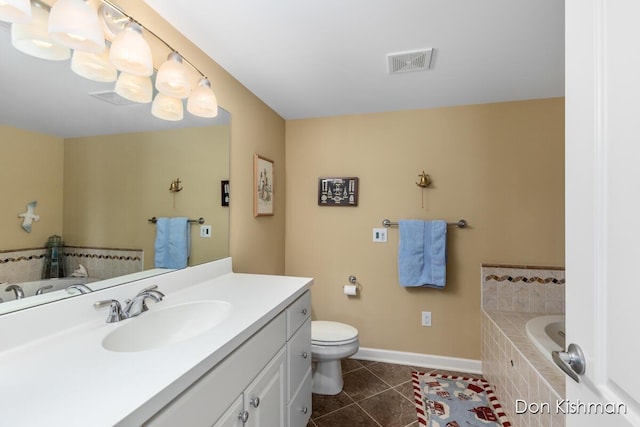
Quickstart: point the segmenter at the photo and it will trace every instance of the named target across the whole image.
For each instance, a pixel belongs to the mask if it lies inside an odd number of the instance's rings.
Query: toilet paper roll
[[[343,291],[345,295],[350,295],[352,296],[357,294],[357,286],[355,285],[346,285],[343,287]]]

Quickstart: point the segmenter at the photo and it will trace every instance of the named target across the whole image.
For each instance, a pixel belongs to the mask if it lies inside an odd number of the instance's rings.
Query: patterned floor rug
[[[491,427],[495,426],[508,427],[513,425],[508,421],[505,413],[486,380],[467,377],[424,373],[413,371],[412,376],[415,404],[420,426],[435,427]]]

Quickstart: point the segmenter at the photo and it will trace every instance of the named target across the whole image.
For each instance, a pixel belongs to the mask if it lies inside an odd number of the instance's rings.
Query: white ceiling
[[[485,103],[564,96],[564,0],[281,0],[192,0],[185,2],[170,0],[144,0],[244,85],[285,119],[292,119]],[[387,72],[386,54],[434,47],[435,53],[429,70],[392,75]]]

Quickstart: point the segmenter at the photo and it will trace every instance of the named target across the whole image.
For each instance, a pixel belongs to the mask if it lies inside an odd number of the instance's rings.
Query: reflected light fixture
[[[71,54],[70,49],[53,41],[49,35],[48,28],[49,12],[37,3],[33,6],[31,22],[25,23],[13,23],[11,26],[11,37],[12,45],[18,50],[24,53],[41,59],[52,60],[66,60],[70,58]]]
[[[217,116],[218,112],[218,106],[217,99],[211,87],[210,81],[205,76],[199,80],[197,87],[192,90],[187,103],[187,111],[193,115],[205,118],[212,118]]]
[[[13,23],[25,23],[30,21],[32,14],[30,0],[0,0],[0,20]]]
[[[165,95],[159,92],[154,99],[152,105],[152,115],[163,120],[174,121],[178,121],[183,119],[183,103],[181,99]]]
[[[117,78],[117,70],[110,64],[108,55],[109,51],[107,47],[107,50],[100,54],[76,50],[73,53],[71,64],[71,70],[81,76],[94,81],[103,82],[114,82]]]
[[[131,101],[141,103],[148,103],[152,101],[153,91],[152,83],[150,77],[146,76],[137,76],[132,74],[121,72],[116,82],[115,88],[115,92],[122,97]]]
[[[159,67],[156,77],[155,86],[158,91],[168,96],[179,98],[187,98],[191,90],[191,85],[186,74],[186,70],[181,57],[178,53],[174,51],[169,54],[166,61]]]
[[[102,53],[105,49],[105,44],[103,31],[96,12],[90,5],[82,0],[58,0],[52,6],[49,19],[49,33],[54,41],[70,48],[96,53]]]
[[[131,74],[141,76],[151,76],[153,72],[153,60],[151,50],[143,35],[141,26],[134,21],[128,23],[122,31],[117,34],[112,43],[109,58],[112,65],[120,71]]]

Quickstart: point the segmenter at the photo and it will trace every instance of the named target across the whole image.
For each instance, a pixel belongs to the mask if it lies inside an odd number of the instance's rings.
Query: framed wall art
[[[254,158],[254,217],[274,215],[274,162],[255,153]]]
[[[318,179],[318,206],[347,206],[354,207],[358,205],[358,195],[359,179],[356,177],[327,177]]]
[[[229,180],[222,180],[221,183],[221,206],[225,207],[229,206],[230,198],[230,191]]]

